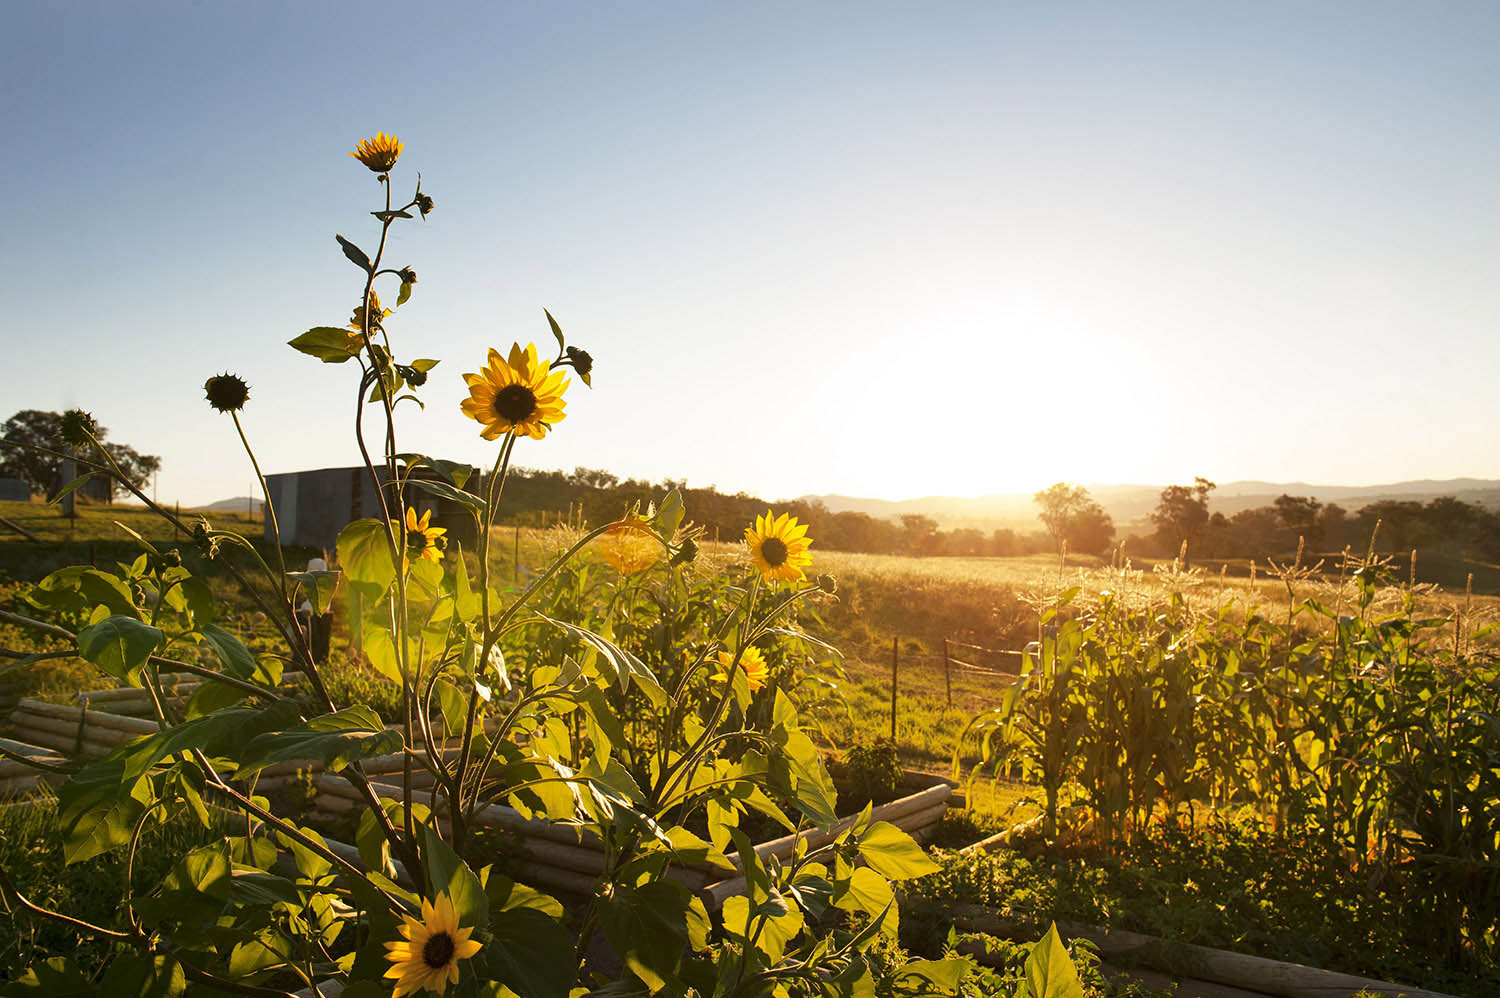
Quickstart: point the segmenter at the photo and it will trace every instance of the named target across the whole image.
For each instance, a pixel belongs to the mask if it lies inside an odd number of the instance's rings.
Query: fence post
[[[951,675],[950,666],[949,643],[946,636],[943,640],[943,659],[945,683],[945,688],[948,708],[952,707]]]
[[[61,501],[61,516],[71,519],[77,516],[76,507],[77,489],[67,491]],[[70,483],[76,478],[76,466],[73,458],[64,458],[62,462],[62,479],[64,486]]]
[[[893,745],[896,741],[897,715],[898,675],[898,636],[892,636],[892,676],[890,722],[890,737]]]

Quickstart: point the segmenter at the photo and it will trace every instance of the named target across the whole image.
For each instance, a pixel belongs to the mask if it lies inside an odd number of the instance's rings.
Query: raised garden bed
[[[18,739],[54,750],[69,756],[96,758],[107,754],[120,745],[137,737],[156,733],[159,729],[156,721],[30,699],[22,699],[9,716],[11,730]]]
[[[146,697],[141,689],[91,692],[83,708],[23,698],[9,717],[12,731],[37,751],[51,751],[67,757],[97,758],[132,740],[159,731],[156,721],[97,709],[97,705],[135,704]],[[604,867],[604,851],[597,837],[572,824],[527,818],[506,805],[493,805],[477,813],[476,825],[514,836],[525,860],[518,864],[517,879],[541,889],[572,895],[589,895]],[[962,806],[964,799],[953,781],[931,774],[905,771],[895,790],[874,802],[871,819],[890,822],[920,841],[929,839],[950,806]],[[355,816],[368,805],[358,791],[345,780],[310,762],[284,762],[265,768],[256,779],[257,792],[274,793],[305,781],[311,793],[305,818],[315,824],[333,828]],[[667,874],[701,895],[715,909],[745,889],[737,855],[730,855],[731,870],[706,863],[675,863]],[[791,859],[801,839],[810,850],[824,847],[857,819],[852,813],[827,832],[816,828],[756,843],[758,856]],[[391,779],[399,777],[407,763],[401,754],[366,759],[361,765],[381,796],[400,800],[403,791]],[[417,767],[413,772],[413,800],[430,806],[434,803],[432,775]],[[25,764],[9,761],[19,780]],[[7,769],[0,769],[0,791],[5,790]]]
[[[8,799],[29,794],[37,788],[39,782],[46,782],[48,773],[15,759],[0,755],[0,799]],[[29,758],[46,765],[59,765],[64,761],[63,757],[41,746],[11,739],[0,738],[0,746],[9,752]]]
[[[11,731],[21,740],[72,756],[88,759],[103,756],[125,742],[160,730],[156,721],[149,717],[135,716],[131,709],[121,713],[120,704],[147,703],[145,690],[123,689],[82,693],[85,706],[77,707],[29,698],[21,699],[7,717]],[[199,684],[183,684],[181,688],[190,691]],[[182,697],[168,701],[180,705]]]
[[[1280,998],[1347,998],[1361,991],[1410,998],[1453,998],[1442,993],[1255,956],[1163,939],[1155,936],[1063,922],[1058,927],[1065,936],[1085,938],[1093,942],[1102,957],[1124,967],[1144,967],[1168,973],[1176,978],[1189,978]],[[1015,926],[993,909],[974,905],[958,905],[952,910],[953,926],[965,931],[1005,937],[1014,934]],[[983,961],[986,955],[982,946],[971,943],[960,948]]]
[[[1195,828],[1159,827],[1133,846],[1103,852],[1090,843],[1087,810],[1072,813],[1058,842],[1046,849],[1036,819],[938,857],[943,871],[902,886],[915,914],[911,924],[949,925],[1026,942],[1053,920],[1068,934],[1090,938],[1110,965],[1163,970],[1179,982],[1202,981],[1202,993],[1219,995],[1234,987],[1256,994],[1346,996],[1366,986],[1376,993],[1492,995],[1500,978],[1481,953],[1460,959],[1427,940],[1422,922],[1404,917],[1408,887],[1390,880],[1377,892],[1367,888],[1368,879],[1340,880],[1318,843],[1283,839],[1253,820]],[[1299,990],[1277,990],[1282,975],[1322,983]],[[1251,969],[1238,978],[1223,977],[1204,969],[1219,964]],[[915,947],[935,942],[923,935]]]
[[[517,879],[541,889],[574,895],[590,895],[605,863],[602,845],[597,837],[571,824],[528,818],[506,805],[492,805],[476,813],[476,825],[514,835],[527,860],[514,872]],[[872,819],[888,821],[919,839],[929,836],[948,809],[956,787],[950,780],[929,774],[907,773],[900,797],[872,808]],[[725,899],[744,892],[744,879],[734,872],[706,864],[683,863],[670,866],[668,875],[701,894],[710,908],[718,908]],[[310,809],[309,820],[328,825],[348,820],[368,805],[356,790],[338,776],[323,774],[315,780],[316,795]],[[758,856],[791,859],[800,838],[813,850],[828,844],[857,818],[854,814],[840,820],[831,831],[812,829],[755,844]],[[400,799],[401,788],[377,782],[376,789],[383,796]],[[430,791],[414,790],[413,801],[433,807],[434,798]],[[738,856],[728,856],[736,872],[739,868]],[[436,803],[441,812],[444,799],[439,796]]]

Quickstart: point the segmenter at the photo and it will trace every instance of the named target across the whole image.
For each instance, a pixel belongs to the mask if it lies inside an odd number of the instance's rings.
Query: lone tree
[[[905,514],[900,517],[904,543],[909,554],[919,557],[930,553],[935,544],[939,525],[935,519],[921,514]]]
[[[0,477],[15,477],[27,482],[33,493],[47,494],[54,493],[67,483],[63,478],[63,459],[54,454],[70,453],[73,449],[62,440],[62,414],[48,411],[23,410],[10,417],[0,428],[0,440],[12,445],[0,444]],[[157,456],[141,454],[127,445],[103,442],[108,431],[99,424],[94,433],[119,466],[125,478],[142,490],[160,467],[161,459]],[[109,490],[108,499],[114,498],[111,484],[104,484]],[[45,453],[34,448],[42,448],[55,453]],[[110,479],[99,479],[101,483],[111,483]]]
[[[1198,475],[1193,486],[1171,485],[1162,490],[1157,507],[1151,515],[1159,542],[1167,549],[1177,551],[1186,543],[1190,555],[1209,523],[1208,495],[1217,485]],[[1189,560],[1185,556],[1184,565]]]
[[[1041,508],[1038,518],[1043,522],[1056,550],[1061,551],[1065,542],[1069,550],[1097,554],[1108,548],[1115,532],[1112,519],[1082,485],[1059,482],[1034,495],[1034,500]]]
[[[1284,494],[1273,501],[1276,515],[1282,526],[1295,536],[1299,536],[1316,549],[1323,541],[1324,532],[1321,517],[1323,504],[1313,497]]]

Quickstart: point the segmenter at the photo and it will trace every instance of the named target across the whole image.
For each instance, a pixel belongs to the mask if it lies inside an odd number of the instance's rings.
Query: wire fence
[[[944,638],[941,653],[928,651],[910,641],[905,647],[898,635],[887,644],[858,648],[850,658],[863,662],[867,677],[877,670],[887,673],[882,684],[888,690],[890,726],[894,738],[902,700],[914,697],[975,713],[997,705],[1007,689],[1017,680],[1023,664],[1025,652],[1007,649],[996,649],[951,638]]]

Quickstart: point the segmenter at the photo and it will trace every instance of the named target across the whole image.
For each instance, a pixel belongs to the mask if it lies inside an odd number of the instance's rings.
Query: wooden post
[[[943,659],[945,679],[945,688],[948,708],[952,708],[951,674],[950,665],[949,642],[946,636],[943,640]]]
[[[77,489],[72,489],[61,499],[61,516],[70,519],[76,518],[76,501]],[[77,475],[75,461],[71,458],[64,458],[62,464],[62,479],[65,486],[73,482]]]
[[[896,741],[897,719],[898,673],[898,636],[893,636],[892,643],[892,675],[890,737],[893,745]]]

